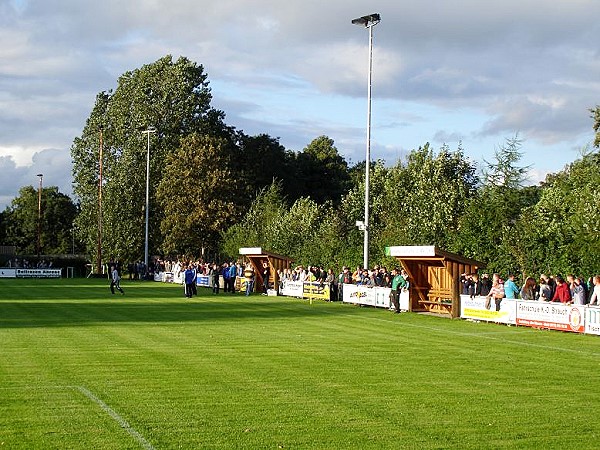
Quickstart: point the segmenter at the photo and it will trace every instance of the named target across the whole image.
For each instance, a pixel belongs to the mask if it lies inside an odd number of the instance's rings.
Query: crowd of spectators
[[[515,275],[509,274],[505,280],[495,273],[490,279],[489,274],[483,274],[480,279],[478,274],[461,274],[462,295],[483,296],[488,300],[487,306],[493,298],[498,309],[501,299],[517,299],[552,302],[559,302],[567,304],[586,305],[600,305],[600,275],[589,277],[587,281],[580,277],[570,274],[565,278],[559,275],[551,276],[542,273],[538,279],[531,277],[526,277],[520,289],[515,280]]]
[[[15,258],[8,260],[6,267],[10,268],[25,269],[48,269],[53,268],[53,262],[49,260],[49,261],[42,259],[37,262],[31,262],[26,259],[20,259],[16,257]]]
[[[171,273],[178,276],[187,285],[191,284],[191,280],[196,280],[198,275],[209,277],[213,293],[218,294],[220,291],[220,280],[223,279],[223,291],[232,293],[236,292],[237,286],[236,281],[238,277],[243,277],[247,275],[248,265],[244,266],[240,261],[230,261],[219,264],[215,262],[209,263],[202,260],[170,259],[165,260],[158,258],[152,262],[150,269],[150,274],[159,273]],[[195,294],[195,290],[190,294],[189,289],[185,291],[188,298]]]
[[[280,287],[286,280],[290,281],[328,283],[330,288],[331,300],[342,300],[344,284],[352,284],[370,287],[382,287],[395,288],[394,281],[396,274],[402,278],[402,282],[398,286],[399,290],[408,288],[409,277],[405,271],[396,268],[390,271],[384,266],[375,265],[372,269],[364,269],[359,266],[353,271],[348,267],[344,266],[341,271],[337,274],[330,268],[326,270],[321,266],[310,266],[305,267],[301,265],[293,269],[285,269],[278,272]]]
[[[130,280],[147,279],[153,279],[155,273],[174,273],[184,282],[186,270],[189,277],[200,275],[208,276],[214,293],[220,293],[218,280],[223,279],[223,292],[236,292],[236,278],[250,279],[252,283],[247,283],[245,289],[246,295],[254,290],[254,281],[255,277],[254,268],[249,264],[244,264],[239,261],[229,261],[221,263],[207,262],[200,260],[155,258],[146,270],[144,263],[140,261],[128,264],[127,269]],[[322,266],[313,265],[306,266],[300,265],[293,268],[278,270],[277,277],[280,289],[285,281],[316,282],[329,285],[333,300],[337,299],[341,300],[342,292],[339,286],[345,284],[353,284],[371,287],[392,287],[394,273],[383,266],[376,265],[371,269],[365,269],[358,267],[352,272],[349,267],[345,267],[337,274],[332,268],[326,269]],[[264,261],[260,270],[263,283],[260,289],[264,295],[270,288],[274,288],[270,282],[272,278],[268,262]],[[408,275],[402,270],[398,269],[398,273],[408,282]]]
[[[587,304],[600,305],[600,275],[586,279],[570,274],[565,277],[541,274],[539,278],[526,277],[522,285],[517,284],[515,274],[510,274],[504,279],[498,274],[465,274],[461,275],[461,293],[465,295],[486,297],[488,309],[493,301],[498,309],[502,299],[512,299],[535,300],[583,305]],[[279,289],[287,281],[328,283],[332,294],[332,299],[341,299],[343,284],[353,284],[371,287],[393,287],[394,275],[400,275],[404,281],[402,285],[403,290],[408,287],[409,277],[404,270],[397,269],[389,270],[384,266],[375,265],[372,269],[366,269],[359,266],[355,270],[345,267],[337,274],[333,269],[315,265],[299,265],[294,268],[278,270]],[[253,291],[255,275],[253,266],[237,261],[229,261],[221,263],[207,262],[200,260],[164,259],[157,258],[150,263],[147,269],[142,261],[128,264],[129,279],[141,279],[148,275],[153,278],[154,273],[167,272],[183,275],[186,270],[192,270],[194,278],[198,275],[209,276],[215,293],[219,293],[219,284],[215,280],[223,278],[223,292],[236,292],[236,278],[251,278],[251,284],[246,289],[246,294]],[[265,293],[272,287],[268,282],[271,278],[268,265],[265,260],[261,269],[263,284],[260,289]],[[27,261],[16,259],[8,263],[15,267],[31,267]],[[37,267],[51,267],[51,262],[44,266],[45,262],[41,261]]]

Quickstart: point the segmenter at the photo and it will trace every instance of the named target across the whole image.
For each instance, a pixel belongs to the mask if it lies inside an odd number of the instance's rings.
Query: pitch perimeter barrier
[[[585,333],[588,334],[600,335],[600,308],[587,306],[585,308]]]
[[[170,283],[183,284],[183,271],[175,273],[176,272],[162,272],[156,273],[154,277],[154,281]],[[196,279],[196,284],[198,287],[202,287],[213,288],[213,281],[211,276],[202,274],[197,274]],[[240,277],[236,277],[236,286],[239,291],[239,283]],[[220,274],[220,287],[223,288],[223,278]],[[245,279],[242,277],[240,278],[243,280]]]
[[[326,300],[327,301],[331,300],[331,290],[330,283],[293,281],[291,280],[283,280],[279,287],[279,295],[298,298],[303,298],[311,300],[316,299]]]
[[[494,298],[488,302],[485,296],[479,296],[471,297],[467,295],[461,295],[461,310],[460,317],[463,319],[468,319],[493,322],[505,324],[516,325],[517,305],[515,300],[510,300],[502,299],[499,306],[499,310],[496,310],[496,304]],[[489,308],[485,305],[489,305]]]
[[[594,306],[567,304],[552,302],[502,299],[498,311],[493,299],[488,304],[485,297],[471,297],[461,294],[461,318],[501,323],[505,324],[570,332],[600,335],[600,307]]]
[[[18,269],[4,268],[0,270],[0,278],[61,278],[62,274],[62,269]]]
[[[560,303],[533,301],[525,301],[517,300],[517,311],[516,324],[520,326],[528,326],[538,328],[543,328],[562,331],[581,333],[585,331],[585,312],[586,306],[582,305],[569,305]]]
[[[342,298],[343,302],[367,306],[386,308],[391,308],[391,303],[390,298],[391,288],[379,287],[372,287],[350,284],[342,284]],[[400,292],[400,309],[408,312],[410,303],[409,298],[409,293],[406,289]]]
[[[304,290],[303,286],[303,282],[299,281],[284,280],[281,285],[280,292],[281,295],[291,297],[303,298]]]
[[[385,308],[391,308],[390,295],[391,289],[382,287],[370,287],[351,284],[344,284],[340,286],[342,294],[342,301],[346,303]],[[284,280],[279,291],[281,295],[291,297],[310,299],[317,299],[330,300],[331,288],[329,283],[292,281],[290,280]],[[400,297],[400,309],[408,311],[409,307],[409,291],[402,291]]]
[[[0,269],[0,278],[16,278],[16,269],[10,268],[4,268]]]

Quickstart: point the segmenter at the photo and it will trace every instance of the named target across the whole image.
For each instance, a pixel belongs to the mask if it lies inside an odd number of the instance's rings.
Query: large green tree
[[[19,194],[6,209],[3,214],[5,222],[5,233],[4,242],[8,245],[16,245],[20,254],[37,254],[38,248],[38,225],[40,234],[40,254],[63,254],[72,252],[72,237],[74,220],[78,213],[78,209],[69,196],[59,192],[56,186],[44,187],[41,192],[41,220],[39,220],[40,215],[39,200],[39,191],[32,186],[26,186],[20,189]]]
[[[371,166],[370,187],[370,214],[369,223],[371,243],[370,248],[370,260],[380,258],[384,253],[384,247],[392,245],[435,245],[446,248],[450,245],[468,201],[475,193],[478,182],[475,165],[466,158],[460,147],[455,152],[444,146],[437,153],[428,144],[411,152],[405,161],[388,168],[381,161]],[[364,181],[359,181],[359,185],[350,192],[344,199],[341,206],[342,216],[346,218],[346,226],[342,228],[353,242],[363,242],[354,225],[356,220],[362,220],[364,216]]]
[[[331,262],[321,258],[320,248],[323,243],[323,237],[319,232],[329,206],[320,205],[308,197],[299,198],[289,207],[283,194],[280,182],[275,182],[260,192],[241,221],[231,227],[223,233],[223,243],[224,253],[228,256],[236,256],[240,247],[259,247],[293,258],[297,263],[312,264],[320,263],[325,265]]]
[[[170,55],[122,75],[115,90],[100,93],[80,137],[76,138],[71,149],[73,161],[74,193],[80,199],[82,213],[77,222],[90,254],[94,255],[98,232],[99,196],[100,138],[102,138],[102,163],[103,167],[102,210],[103,252],[105,256],[125,260],[140,258],[143,253],[145,210],[146,161],[148,148],[147,136],[141,132],[153,126],[157,131],[150,135],[150,211],[150,252],[156,250],[160,243],[160,225],[163,215],[155,200],[156,188],[161,182],[167,155],[179,148],[179,140],[192,133],[199,133],[233,139],[233,132],[223,122],[224,114],[210,106],[211,97],[207,76],[202,67],[182,57],[174,61]]]
[[[181,141],[180,148],[166,157],[164,175],[157,188],[157,201],[163,212],[163,218],[160,226],[162,234],[162,249],[164,253],[173,255],[186,254],[191,256],[210,253],[215,254],[219,250],[220,234],[240,218],[242,210],[239,198],[245,196],[244,187],[238,183],[231,169],[231,163],[234,158],[226,140],[197,134],[192,134]]]
[[[566,275],[571,272],[585,277],[600,273],[600,247],[598,240],[600,233],[600,152],[586,154],[580,159],[572,163],[560,172],[547,177],[538,202],[523,210],[517,224],[516,235],[522,244],[523,261],[522,268],[525,273],[538,275],[542,272]]]
[[[593,127],[595,133],[594,146],[598,148],[600,148],[600,106],[597,106],[589,111],[592,113],[592,118],[594,122]]]
[[[242,175],[243,182],[247,184],[254,193],[268,186],[274,181],[279,182],[284,196],[290,203],[302,197],[309,197],[317,203],[322,204],[328,201],[339,203],[342,197],[351,187],[350,171],[347,163],[334,145],[334,141],[326,136],[320,136],[307,145],[301,152],[295,153],[284,148],[277,139],[265,134],[254,136],[246,136],[239,132],[240,162],[239,171]]]
[[[479,181],[474,163],[467,159],[461,147],[454,151],[445,145],[436,153],[427,143],[425,146],[410,153],[406,165],[391,177],[392,184],[387,186],[390,209],[387,215],[388,224],[401,215],[406,222],[405,235],[412,244],[423,245],[435,245],[447,249],[451,242],[451,234],[457,230],[459,221],[465,209],[466,203],[475,193]]]
[[[340,155],[332,139],[326,136],[320,136],[315,139],[296,156],[296,163],[298,170],[299,190],[295,198],[304,197],[309,197],[317,203],[321,204],[327,201],[331,201],[338,204],[351,187],[351,179],[348,165],[344,157]]]
[[[525,186],[528,167],[519,165],[523,155],[521,148],[522,143],[517,136],[506,140],[505,144],[497,148],[494,161],[487,162],[483,171],[484,183],[473,197],[466,202],[465,211],[460,220],[458,232],[453,242],[452,250],[467,256],[486,262],[490,270],[505,273],[520,271],[524,256],[520,236],[516,231],[516,224],[524,209],[536,203],[539,197],[539,188],[534,186]]]
[[[240,175],[239,181],[247,186],[250,192],[255,195],[263,189],[271,185],[274,181],[279,182],[282,190],[282,194],[288,198],[294,198],[299,189],[298,171],[295,162],[295,155],[280,144],[278,139],[265,134],[261,134],[254,136],[249,136],[239,133],[239,155],[232,163],[238,163],[237,170]]]
[[[282,192],[281,182],[275,181],[260,191],[241,220],[222,232],[222,249],[225,256],[236,257],[241,247],[261,247],[274,252],[272,237],[276,234],[277,223],[285,214],[287,210],[287,201]]]

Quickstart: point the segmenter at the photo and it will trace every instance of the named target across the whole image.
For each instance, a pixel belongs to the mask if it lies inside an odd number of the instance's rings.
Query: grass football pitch
[[[125,296],[111,295],[106,280],[76,280],[0,279],[0,449],[417,449],[476,448],[591,449],[600,448],[600,341],[598,337],[463,321],[409,313],[396,315],[384,310],[337,303],[255,295],[213,294],[199,287],[199,296],[185,300],[182,287],[150,282],[123,282]]]

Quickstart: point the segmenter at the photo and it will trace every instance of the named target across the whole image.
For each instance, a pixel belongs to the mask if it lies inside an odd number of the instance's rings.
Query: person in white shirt
[[[111,266],[111,280],[110,289],[112,294],[115,294],[115,288],[123,295],[124,295],[124,291],[123,290],[120,286],[120,276],[116,267],[115,266]]]
[[[600,275],[596,275],[593,280],[594,286],[592,296],[591,296],[589,305],[599,305],[600,303]]]

